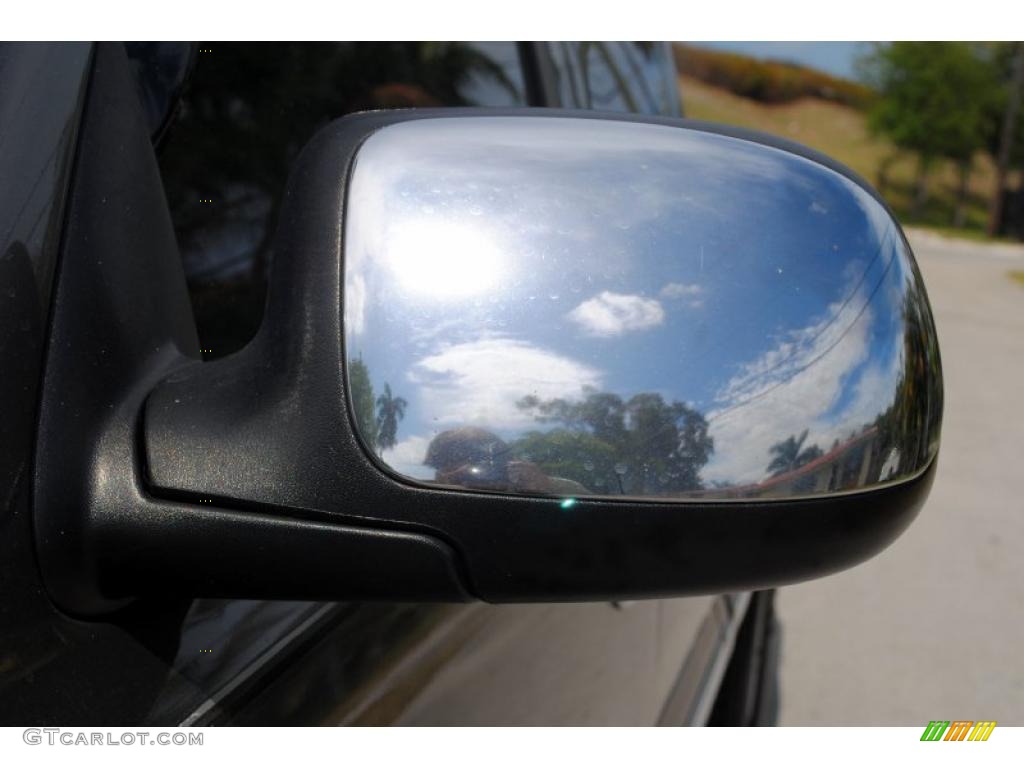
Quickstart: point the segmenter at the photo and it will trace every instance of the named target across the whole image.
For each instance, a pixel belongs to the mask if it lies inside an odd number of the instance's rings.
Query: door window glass
[[[564,107],[678,116],[681,112],[673,60],[667,44],[650,42],[558,42],[549,44],[549,52],[557,73],[559,99]]]

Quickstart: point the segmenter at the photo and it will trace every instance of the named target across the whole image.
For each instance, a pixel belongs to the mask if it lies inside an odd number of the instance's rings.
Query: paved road
[[[781,724],[788,725],[923,725],[932,719],[993,719],[1004,725],[1024,726],[1024,356],[1024,286],[1007,278],[1009,270],[1024,270],[1024,247],[979,245],[911,231],[910,238],[923,273],[936,317],[945,376],[946,404],[938,474],[929,500],[912,527],[886,551],[867,563],[839,575],[782,590],[779,599],[783,638]]]

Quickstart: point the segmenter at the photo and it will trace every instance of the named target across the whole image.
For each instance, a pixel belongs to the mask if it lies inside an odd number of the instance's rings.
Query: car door
[[[28,175],[22,198],[3,201],[6,309],[19,324],[5,324],[5,358],[21,360],[21,377],[6,379],[17,395],[5,400],[15,430],[5,457],[2,627],[0,631],[0,714],[5,722],[160,723],[637,724],[702,722],[709,710],[745,598],[702,598],[566,605],[405,605],[198,599],[192,601],[142,600],[100,621],[82,621],[63,615],[49,603],[33,562],[27,483],[34,409],[37,401],[49,286],[59,252],[63,201],[73,186],[74,138],[91,94],[87,86],[97,55],[86,46],[38,46],[5,50],[0,77],[29,109],[14,116],[12,102],[0,104],[15,131],[6,132],[0,162]],[[636,44],[396,43],[352,44],[202,44],[106,45],[108,66],[121,66],[147,118],[205,359],[220,358],[242,348],[260,324],[275,216],[291,161],[316,129],[335,117],[360,109],[474,104],[482,106],[557,105],[673,113],[679,110],[667,49]],[[10,330],[30,324],[24,337]]]
[[[144,603],[101,621],[80,621],[55,609],[40,578],[34,549],[31,501],[34,445],[50,304],[52,300],[79,133],[92,65],[92,49],[88,44],[17,44],[0,45],[0,175],[5,181],[0,190],[0,385],[2,389],[0,432],[0,722],[40,725],[141,722],[159,690],[174,673],[169,666],[185,606],[166,601]]]

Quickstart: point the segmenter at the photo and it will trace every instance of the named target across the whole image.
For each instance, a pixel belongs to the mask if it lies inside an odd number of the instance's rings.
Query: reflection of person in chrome
[[[547,493],[563,495],[576,495],[590,493],[585,487],[573,480],[548,476],[537,464],[512,458],[509,444],[491,432],[477,427],[463,427],[439,433],[429,444],[424,463],[435,470],[435,480],[440,483],[469,488],[501,491]]]

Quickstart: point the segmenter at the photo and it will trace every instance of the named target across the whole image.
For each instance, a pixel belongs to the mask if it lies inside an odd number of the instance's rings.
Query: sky
[[[690,43],[697,46],[727,50],[764,59],[774,59],[796,63],[818,69],[833,75],[850,79],[856,79],[855,64],[856,58],[867,50],[869,43],[846,41],[782,41],[776,42],[754,41],[702,41]]]

